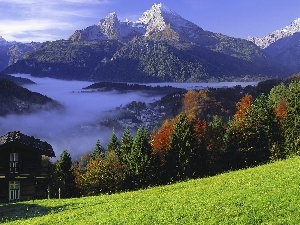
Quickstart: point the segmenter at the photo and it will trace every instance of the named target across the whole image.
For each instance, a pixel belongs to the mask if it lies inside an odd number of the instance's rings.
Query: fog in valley
[[[51,144],[58,158],[63,149],[67,149],[71,155],[75,159],[91,150],[95,147],[97,141],[99,138],[104,148],[113,129],[98,125],[100,120],[112,115],[112,110],[122,105],[123,106],[132,101],[139,101],[148,102],[153,101],[153,97],[149,98],[145,94],[139,93],[127,93],[123,94],[112,92],[100,92],[82,93],[82,88],[89,86],[92,82],[78,81],[66,81],[49,78],[39,78],[17,74],[13,76],[25,77],[33,80],[37,84],[23,86],[32,91],[46,95],[62,104],[64,108],[63,110],[44,111],[28,115],[9,115],[4,117],[0,117],[0,136],[4,135],[8,132],[13,131],[20,131],[24,134],[38,138]]]
[[[4,135],[8,132],[13,131],[20,131],[25,134],[46,141],[51,144],[58,158],[63,150],[67,149],[73,159],[79,159],[80,156],[93,150],[98,139],[105,148],[113,128],[100,126],[99,123],[102,119],[113,116],[113,112],[118,106],[123,106],[132,101],[142,101],[148,103],[154,101],[153,97],[149,97],[143,93],[133,92],[129,93],[103,92],[82,92],[82,88],[86,87],[92,84],[91,82],[81,81],[67,81],[48,78],[39,78],[24,74],[16,74],[13,76],[28,78],[34,81],[37,84],[27,85],[23,86],[32,91],[40,93],[49,97],[59,102],[65,108],[61,110],[42,111],[37,113],[22,115],[9,115],[4,117],[0,117],[0,136]],[[243,86],[256,84],[256,82],[243,83],[229,82],[221,83],[177,83],[159,84],[161,86],[168,85],[188,89],[201,89],[207,87],[231,87],[237,85]],[[156,87],[158,84],[148,84]],[[163,96],[154,97],[158,99]],[[116,134],[120,137],[121,134]]]

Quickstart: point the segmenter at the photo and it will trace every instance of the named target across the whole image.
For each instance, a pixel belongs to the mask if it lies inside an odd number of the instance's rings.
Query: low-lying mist
[[[24,77],[33,80],[36,84],[23,86],[32,91],[46,95],[59,102],[63,105],[64,110],[42,111],[37,113],[26,115],[9,115],[4,117],[0,117],[0,136],[4,135],[8,132],[13,131],[20,131],[24,134],[38,138],[51,144],[58,158],[63,149],[67,149],[71,156],[75,159],[93,149],[99,138],[103,146],[106,146],[107,141],[111,134],[113,128],[108,128],[99,126],[99,120],[108,117],[113,113],[109,111],[121,105],[125,105],[132,101],[141,101],[148,102],[152,100],[141,93],[132,93],[98,92],[85,93],[81,92],[82,88],[88,86],[93,83],[82,81],[67,81],[48,78],[38,78],[27,75],[16,74],[15,76]]]

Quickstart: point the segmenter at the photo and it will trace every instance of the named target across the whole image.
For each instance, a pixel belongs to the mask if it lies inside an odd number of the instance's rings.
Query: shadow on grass
[[[0,223],[19,220],[31,218],[41,216],[43,216],[47,214],[55,213],[63,211],[66,207],[66,205],[60,206],[50,207],[46,207],[32,203],[11,203],[13,204],[8,204],[0,205]]]

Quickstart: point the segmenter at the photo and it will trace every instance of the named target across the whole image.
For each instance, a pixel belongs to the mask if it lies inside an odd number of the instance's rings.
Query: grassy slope
[[[133,192],[93,197],[87,197],[75,199],[49,200],[22,203],[0,206],[0,218],[7,217],[12,221],[8,224],[300,224],[300,189],[300,157],[294,158],[254,168],[232,172],[209,178],[195,180]]]

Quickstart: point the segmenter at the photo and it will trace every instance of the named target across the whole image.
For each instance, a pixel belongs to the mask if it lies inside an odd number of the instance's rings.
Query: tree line
[[[300,154],[300,80],[293,80],[288,83],[282,83],[272,88],[268,94],[262,93],[257,96],[246,94],[236,104],[236,113],[230,118],[225,118],[219,115],[211,115],[208,120],[206,115],[202,115],[206,110],[216,104],[209,90],[189,91],[183,96],[182,111],[175,117],[167,120],[158,128],[151,132],[144,127],[139,127],[134,137],[128,127],[124,129],[122,136],[118,139],[113,129],[106,148],[103,147],[100,140],[98,140],[93,151],[82,156],[79,161],[73,162],[67,150],[63,150],[59,160],[52,165],[52,195],[57,197],[57,191],[60,187],[62,197],[69,197],[91,195],[96,195],[102,193],[113,193],[128,190],[134,190],[151,186],[168,184],[189,179],[211,176],[222,172],[255,166],[277,160],[283,159]]]

